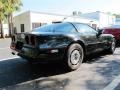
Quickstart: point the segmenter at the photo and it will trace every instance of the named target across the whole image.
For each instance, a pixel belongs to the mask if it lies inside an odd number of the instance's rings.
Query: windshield
[[[118,24],[114,25],[110,25],[103,28],[100,29],[109,28],[120,28],[120,25]]]
[[[109,26],[112,28],[120,28],[120,25],[111,25],[113,26]]]

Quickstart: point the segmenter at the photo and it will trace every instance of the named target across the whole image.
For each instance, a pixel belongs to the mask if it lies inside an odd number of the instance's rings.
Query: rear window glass
[[[33,30],[32,32],[76,32],[75,28],[69,23],[58,23],[50,25],[42,26]]]
[[[112,25],[114,26],[110,26],[113,28],[120,28],[120,25]]]

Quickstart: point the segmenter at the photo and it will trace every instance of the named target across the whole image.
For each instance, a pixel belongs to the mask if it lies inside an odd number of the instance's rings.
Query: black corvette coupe
[[[113,36],[109,34],[102,34],[98,32],[91,27],[85,24],[72,22],[74,23],[67,22],[63,22],[65,23],[57,23],[50,25],[43,26],[35,29],[31,32],[27,33],[21,33],[13,35],[12,38],[11,46],[10,46],[12,50],[12,54],[16,54],[21,57],[26,59],[30,62],[37,62],[37,61],[41,62],[48,61],[46,62],[55,61],[62,61],[66,65],[69,70],[74,70],[78,68],[82,62],[84,57],[89,54],[102,51],[105,50],[109,53],[113,53],[115,49],[115,40]]]

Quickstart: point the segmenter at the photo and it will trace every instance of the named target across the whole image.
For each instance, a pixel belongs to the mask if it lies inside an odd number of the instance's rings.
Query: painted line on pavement
[[[3,59],[0,59],[0,61],[9,60],[13,59],[17,59],[21,57],[16,56],[16,57],[7,58]]]
[[[120,82],[120,75],[118,76],[107,86],[102,90],[114,90]]]

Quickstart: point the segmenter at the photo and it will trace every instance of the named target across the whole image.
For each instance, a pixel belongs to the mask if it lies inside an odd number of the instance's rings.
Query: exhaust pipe
[[[14,51],[13,53],[12,51],[12,55],[15,55]]]

